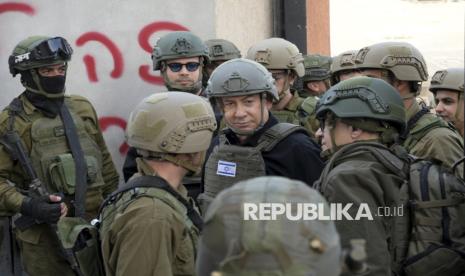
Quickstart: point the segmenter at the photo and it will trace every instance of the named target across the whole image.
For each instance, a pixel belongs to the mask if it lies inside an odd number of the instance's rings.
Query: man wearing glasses
[[[22,263],[28,275],[79,275],[79,270],[70,254],[64,250],[57,236],[57,222],[62,216],[78,217],[88,220],[96,216],[99,207],[104,197],[112,192],[117,186],[119,177],[104,141],[98,122],[97,114],[89,101],[81,96],[65,96],[65,84],[68,66],[73,50],[64,38],[58,37],[33,36],[21,41],[15,48],[9,58],[9,68],[13,77],[20,73],[25,91],[11,102],[0,114],[0,215],[5,216],[22,215],[15,221],[16,229],[15,233],[21,249]]]

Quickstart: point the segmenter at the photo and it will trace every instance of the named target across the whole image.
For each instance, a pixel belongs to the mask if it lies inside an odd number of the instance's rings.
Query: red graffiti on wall
[[[104,35],[98,32],[87,32],[79,37],[76,41],[77,46],[82,46],[86,43],[90,41],[95,41],[99,42],[105,46],[110,52],[113,58],[114,68],[110,75],[113,78],[117,78],[121,77],[124,69],[124,64],[123,57],[121,52],[114,42]],[[94,57],[90,55],[85,55],[83,60],[87,69],[88,78],[92,82],[97,82],[98,78],[96,72],[96,65]]]
[[[23,3],[9,2],[5,2],[7,3],[1,3],[0,6],[0,15],[1,13],[10,12],[21,12],[29,15],[32,16],[35,14],[35,9],[31,5]]]
[[[120,128],[124,131],[126,128],[126,124],[127,124],[126,120],[123,119],[119,117],[105,116],[99,118],[99,124],[102,130],[103,131],[104,131],[111,126],[115,126]],[[126,142],[124,142],[120,145],[119,150],[119,152],[124,156],[127,152],[129,147]]]
[[[158,22],[154,22],[149,24],[142,28],[138,36],[138,41],[140,46],[147,52],[151,54],[152,52],[152,47],[149,42],[149,38],[153,33],[161,31],[189,31],[186,27],[176,23],[165,21],[160,21]],[[142,79],[147,82],[152,84],[159,85],[165,85],[162,77],[155,75],[151,75],[150,72],[152,70],[152,66],[146,65],[141,65],[139,68],[139,74]]]

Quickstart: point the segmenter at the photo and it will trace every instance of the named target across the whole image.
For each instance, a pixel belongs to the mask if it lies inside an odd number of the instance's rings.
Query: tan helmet
[[[432,93],[436,93],[437,90],[450,90],[459,92],[464,94],[464,68],[448,68],[446,69],[437,71],[433,76],[431,80],[431,84],[429,89]]]
[[[265,176],[242,181],[219,193],[206,212],[203,234],[200,238],[196,271],[198,275],[210,275],[215,270],[224,275],[316,275],[335,276],[340,274],[341,247],[339,237],[334,222],[329,220],[321,220],[291,219],[282,213],[273,219],[266,220],[264,216],[273,216],[271,211],[267,215],[261,216],[259,211],[255,212],[255,217],[246,215],[247,211],[255,208],[262,209],[260,204],[277,204],[293,210],[288,212],[296,215],[299,204],[314,204],[322,213],[329,214],[327,202],[319,192],[309,187],[303,182],[282,177],[274,176]]]
[[[383,69],[392,72],[397,79],[405,81],[410,81],[419,82],[426,81],[428,78],[427,66],[423,56],[417,48],[410,44],[405,42],[382,42],[360,49],[355,56],[355,63],[357,68],[362,69],[366,68],[379,69]]]
[[[250,47],[247,54],[247,59],[253,60],[265,66],[268,70],[273,69],[288,69],[294,71],[298,77],[304,76],[305,72],[303,61],[303,57],[296,45],[284,39],[275,37],[263,40]]]
[[[354,59],[357,52],[356,50],[349,50],[344,52],[343,52],[333,58],[330,69],[331,73],[331,81],[333,86],[339,82],[340,82],[339,74],[344,71],[349,70],[356,70],[355,65]]]
[[[130,114],[126,131],[126,138],[129,145],[135,148],[144,157],[153,157],[173,161],[167,159],[168,154],[174,154],[202,152],[208,149],[213,132],[216,130],[216,120],[211,106],[207,100],[199,96],[187,93],[181,92],[168,91],[154,94],[142,100]]]

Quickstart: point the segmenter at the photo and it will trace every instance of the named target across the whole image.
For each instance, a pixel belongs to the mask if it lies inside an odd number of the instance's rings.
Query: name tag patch
[[[224,160],[219,160],[218,162],[217,171],[217,175],[220,175],[230,177],[235,177],[236,175],[236,163],[232,162],[222,161]]]

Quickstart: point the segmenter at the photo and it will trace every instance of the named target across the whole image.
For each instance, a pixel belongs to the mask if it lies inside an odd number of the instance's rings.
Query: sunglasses
[[[196,71],[199,68],[200,64],[201,63],[195,62],[189,62],[184,64],[182,63],[168,63],[167,65],[172,72],[177,72],[181,71],[183,66],[185,66],[187,70],[187,71],[192,72]]]

